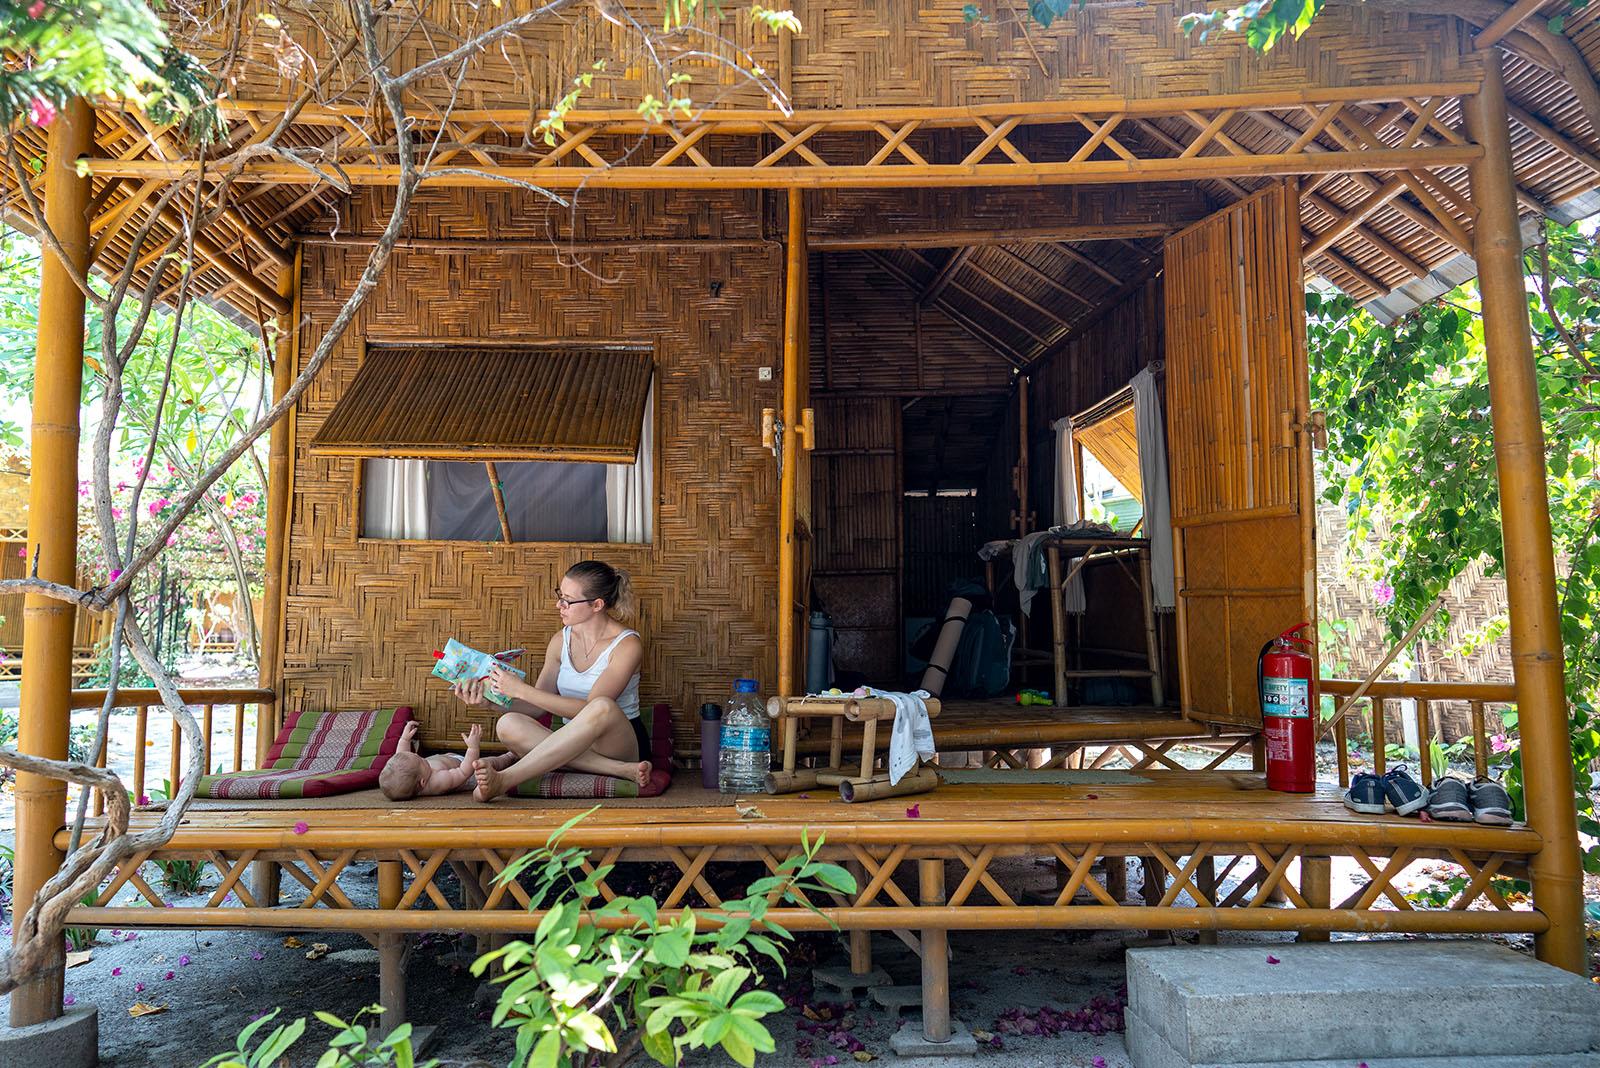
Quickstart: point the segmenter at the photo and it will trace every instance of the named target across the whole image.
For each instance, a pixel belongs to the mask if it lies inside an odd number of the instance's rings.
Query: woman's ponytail
[[[566,576],[580,583],[588,597],[604,601],[607,614],[627,625],[636,618],[637,601],[631,580],[626,572],[599,560],[586,560],[573,565],[568,571]]]

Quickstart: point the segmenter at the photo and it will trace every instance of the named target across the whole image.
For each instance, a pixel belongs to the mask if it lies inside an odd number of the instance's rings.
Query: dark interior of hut
[[[978,692],[955,682],[955,699],[1008,698],[1024,687],[1051,692],[1053,621],[1049,596],[1037,596],[1023,613],[1007,556],[987,565],[978,552],[986,544],[1057,523],[1053,420],[1088,413],[1101,422],[1100,440],[1083,442],[1083,515],[1127,532],[1140,521],[1137,452],[1118,432],[1131,426],[1130,378],[1162,359],[1161,238],[1133,240],[1061,241],[813,252],[811,263],[810,368],[819,435],[812,457],[812,609],[827,612],[832,631],[824,638],[814,617],[811,639],[830,644],[836,685],[919,683],[930,642],[956,590],[975,594],[976,612],[990,607],[1012,642],[1011,670],[1000,693]],[[1068,616],[1065,638],[1074,669],[1115,668],[1145,663],[1146,629],[1136,571],[1111,561],[1084,569],[1086,612]],[[1097,706],[1175,704],[1175,685],[1156,701],[1147,678],[1077,678],[1053,703]],[[1167,615],[1157,626],[1168,677],[1175,678],[1175,637]],[[1028,517],[1022,521],[1018,479],[1025,480]],[[1024,435],[1030,462],[1019,465]]]

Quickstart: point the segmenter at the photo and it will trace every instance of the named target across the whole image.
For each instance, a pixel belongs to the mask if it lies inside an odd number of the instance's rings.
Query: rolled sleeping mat
[[[941,693],[948,672],[952,664],[963,633],[966,620],[973,607],[972,601],[962,597],[954,597],[951,602],[945,616],[933,651],[921,682],[921,689],[936,697]]]

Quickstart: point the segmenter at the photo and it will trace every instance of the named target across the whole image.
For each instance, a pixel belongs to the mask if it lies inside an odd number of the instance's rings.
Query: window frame
[[[509,543],[502,538],[491,540],[382,538],[364,533],[364,462],[368,459],[397,459],[401,457],[348,457],[327,459],[353,462],[352,488],[353,520],[357,544],[420,546],[498,546],[504,548],[532,547],[558,549],[656,549],[660,546],[664,464],[661,443],[661,374],[654,344],[650,342],[495,338],[491,339],[385,336],[363,338],[357,365],[365,361],[370,347],[406,345],[474,346],[520,348],[559,348],[563,347],[649,349],[653,366],[651,386],[647,394],[652,428],[651,446],[652,458],[651,541],[644,542],[514,540]],[[499,463],[542,462],[513,458],[500,459],[485,457],[483,461]],[[597,463],[601,467],[614,466],[596,461],[576,461]]]

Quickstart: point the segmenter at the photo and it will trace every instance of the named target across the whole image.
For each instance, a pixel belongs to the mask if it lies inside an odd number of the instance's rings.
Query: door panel
[[[1266,640],[1315,614],[1314,501],[1307,420],[1309,386],[1305,355],[1298,208],[1292,187],[1281,184],[1225,209],[1168,240],[1165,261],[1168,445],[1179,582],[1178,621],[1184,714],[1207,723],[1261,725],[1256,676],[1256,657]]]

